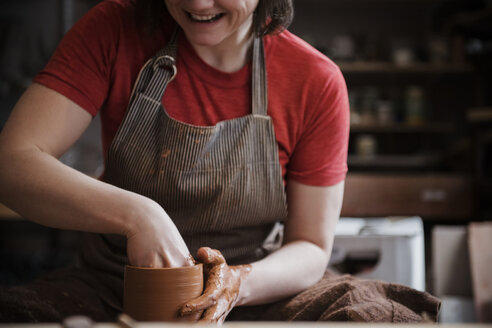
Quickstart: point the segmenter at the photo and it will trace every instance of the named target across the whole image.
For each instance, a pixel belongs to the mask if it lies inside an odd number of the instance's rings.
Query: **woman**
[[[66,36],[49,63],[19,101],[1,135],[1,201],[25,217],[46,226],[90,232],[80,258],[80,268],[62,272],[29,286],[29,297],[39,300],[36,307],[41,316],[30,320],[58,321],[78,308],[96,320],[113,320],[121,310],[123,268],[125,264],[152,267],[174,267],[193,265],[193,255],[206,266],[207,286],[202,296],[186,304],[182,309],[183,316],[204,309],[202,321],[223,322],[234,307],[272,303],[305,290],[321,279],[327,266],[342,201],[348,139],[348,105],[346,87],[340,71],[332,62],[286,30],[292,15],[292,3],[287,0],[266,1],[262,0],[107,0],[98,5],[82,18]],[[75,142],[99,111],[102,119],[103,145],[106,164],[104,176],[97,181],[59,163],[57,159]],[[278,221],[285,224],[282,246],[278,249]],[[50,318],[40,306],[44,303],[57,304]]]

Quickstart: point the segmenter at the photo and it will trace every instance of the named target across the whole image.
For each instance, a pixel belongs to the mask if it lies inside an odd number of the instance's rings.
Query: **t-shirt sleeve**
[[[94,7],[79,20],[63,38],[45,68],[35,76],[34,81],[58,92],[75,102],[95,117],[105,100],[110,85],[111,67],[115,56],[118,31],[118,9],[115,3],[105,1]]]
[[[347,159],[349,132],[349,104],[346,84],[342,74],[338,67],[334,66],[330,73],[330,77],[321,82],[321,87],[318,95],[311,95],[313,109],[306,109],[307,115],[303,128],[303,132],[296,145],[288,167],[288,177],[305,184],[317,186],[330,186],[344,180],[347,172]]]

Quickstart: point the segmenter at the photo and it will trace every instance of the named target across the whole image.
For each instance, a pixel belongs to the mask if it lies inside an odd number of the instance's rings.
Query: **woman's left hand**
[[[210,323],[223,323],[226,317],[237,303],[241,285],[242,282],[251,270],[251,265],[247,265],[229,266],[220,251],[206,247],[201,247],[197,253],[197,261],[204,263],[205,277],[205,290],[201,296],[186,303],[180,310],[181,316],[187,316],[199,312],[204,311],[200,321]]]

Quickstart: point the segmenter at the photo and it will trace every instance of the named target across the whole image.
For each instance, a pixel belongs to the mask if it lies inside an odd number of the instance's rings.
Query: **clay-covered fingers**
[[[218,265],[222,264],[226,262],[224,257],[223,256],[220,251],[206,247],[202,247],[198,249],[197,254],[197,260],[205,264],[214,265]]]
[[[204,270],[206,278],[206,288],[201,296],[186,303],[180,310],[180,315],[187,315],[201,311],[204,311],[200,322],[222,323],[225,319],[227,315],[236,303],[241,283],[241,276],[239,271],[239,267],[228,266],[223,256],[220,251],[206,247],[202,247],[197,252],[197,260],[204,264]]]
[[[217,304],[217,297],[218,291],[213,287],[208,286],[205,290],[203,294],[197,298],[190,301],[183,305],[181,309],[180,308],[180,313],[182,316],[191,314],[205,310]]]
[[[228,314],[229,313],[225,313],[218,319],[217,323],[220,325],[222,325],[224,322]]]
[[[230,311],[230,303],[224,300],[219,300],[217,304],[207,309],[204,313],[200,321],[204,323],[223,323],[227,315]]]
[[[221,315],[217,313],[218,307],[219,306],[215,305],[206,310],[199,321],[202,323],[213,323],[217,322],[217,321],[220,316]]]

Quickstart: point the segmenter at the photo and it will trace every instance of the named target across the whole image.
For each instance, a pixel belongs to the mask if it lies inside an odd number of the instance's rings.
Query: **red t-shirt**
[[[264,37],[268,85],[268,113],[272,118],[279,150],[279,158],[284,178],[288,177],[305,184],[323,186],[332,185],[345,179],[349,128],[349,110],[346,86],[339,68],[330,60],[290,32],[285,31],[277,35]],[[63,39],[46,67],[35,77],[34,81],[63,94],[93,115],[101,113],[103,150],[106,154],[125,113],[133,85],[143,64],[165,45],[173,25],[170,18],[153,38],[142,36],[137,27],[133,5],[123,0],[106,0],[97,5],[78,21]],[[178,42],[177,76],[168,86],[163,97],[163,104],[170,116],[178,120],[197,125],[213,125],[220,121],[243,116],[251,113],[251,63],[235,73],[222,72],[204,63],[182,33]]]

